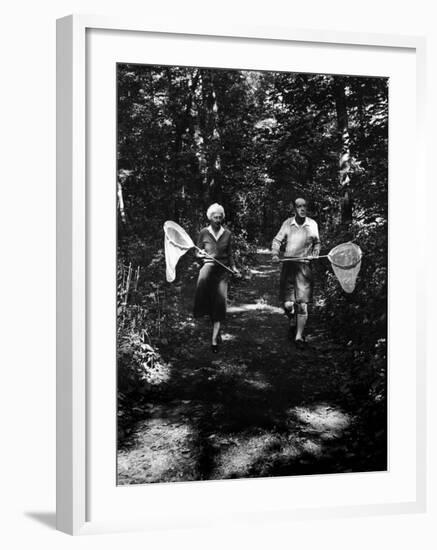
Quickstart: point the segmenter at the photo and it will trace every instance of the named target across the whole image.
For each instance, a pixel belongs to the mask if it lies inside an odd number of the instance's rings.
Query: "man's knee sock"
[[[308,316],[308,313],[298,313],[297,316],[297,324],[296,339],[302,339],[304,331]]]

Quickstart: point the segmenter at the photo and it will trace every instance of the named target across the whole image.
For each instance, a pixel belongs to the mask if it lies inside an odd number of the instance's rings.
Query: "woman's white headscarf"
[[[209,221],[210,220],[212,219],[213,214],[217,213],[222,214],[223,218],[225,218],[225,212],[223,207],[219,204],[217,203],[213,203],[208,209],[206,214]]]

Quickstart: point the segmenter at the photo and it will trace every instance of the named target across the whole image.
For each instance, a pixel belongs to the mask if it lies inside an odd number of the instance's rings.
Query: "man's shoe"
[[[297,349],[304,349],[305,345],[305,340],[304,338],[300,338],[295,340],[295,344]]]

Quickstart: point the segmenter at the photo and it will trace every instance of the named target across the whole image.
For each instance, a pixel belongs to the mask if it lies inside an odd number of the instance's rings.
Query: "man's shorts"
[[[280,278],[280,301],[283,303],[287,301],[290,301],[298,303],[307,303],[312,301],[313,289],[313,274],[311,264],[308,262],[299,262],[289,261],[284,263],[283,261]]]

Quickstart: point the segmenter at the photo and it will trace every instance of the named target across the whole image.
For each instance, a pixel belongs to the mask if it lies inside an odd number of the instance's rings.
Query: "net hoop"
[[[192,240],[183,228],[173,221],[166,221],[164,224],[164,245],[166,265],[166,276],[167,282],[173,282],[176,277],[176,269],[179,259],[192,248],[195,246]]]
[[[360,263],[362,259],[362,252],[359,246],[351,242],[347,242],[336,246],[328,253],[328,258],[332,265],[341,269],[345,269],[347,270],[352,269]],[[355,260],[347,265],[343,265],[335,261],[334,258],[337,254],[343,254],[346,248],[355,256]]]
[[[179,248],[187,251],[191,248],[195,247],[195,245],[191,238],[188,234],[180,225],[175,222],[171,221],[166,221],[164,224],[164,230],[165,236],[171,243],[173,245]],[[176,241],[174,237],[175,233],[179,237]]]
[[[343,243],[333,248],[328,255],[328,257],[335,275],[343,290],[348,293],[352,293],[355,288],[357,279],[361,266],[362,252],[359,246],[351,242]]]

